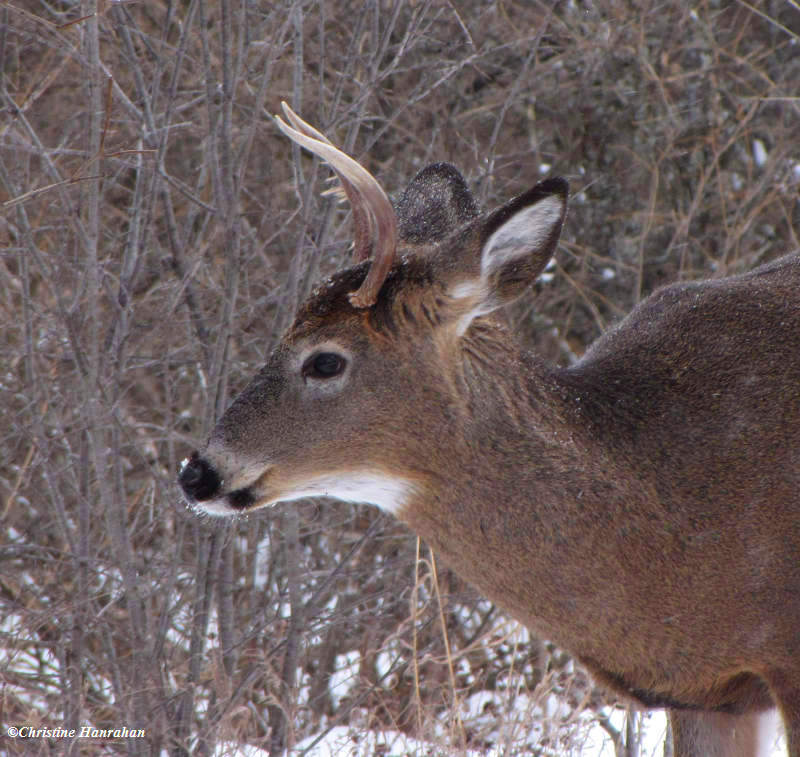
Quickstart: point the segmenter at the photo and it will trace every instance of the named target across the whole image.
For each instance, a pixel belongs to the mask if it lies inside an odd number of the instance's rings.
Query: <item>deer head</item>
[[[326,495],[357,502],[372,502],[394,513],[403,508],[410,494],[439,485],[439,473],[430,466],[432,442],[444,434],[463,436],[465,426],[476,423],[469,407],[469,381],[459,354],[466,350],[492,351],[491,339],[509,340],[503,328],[489,314],[518,297],[543,269],[554,252],[566,210],[567,183],[561,179],[546,180],[492,213],[479,215],[462,177],[450,164],[434,164],[421,171],[408,186],[394,209],[376,179],[283,105],[290,126],[278,118],[278,126],[295,141],[326,160],[334,168],[353,209],[356,265],[336,275],[312,294],[262,371],[232,404],[214,430],[203,454],[194,454],[181,471],[181,483],[189,501],[210,514],[231,514],[302,497]],[[482,322],[479,339],[467,336],[476,320]]]

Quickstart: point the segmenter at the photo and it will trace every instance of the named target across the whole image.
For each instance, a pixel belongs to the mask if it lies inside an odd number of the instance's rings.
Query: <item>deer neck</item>
[[[579,575],[564,568],[607,529],[606,539],[616,538],[597,515],[598,508],[620,506],[626,493],[619,490],[618,478],[606,455],[577,424],[580,394],[559,371],[518,350],[511,340],[499,341],[475,328],[463,344],[463,353],[454,380],[462,405],[462,427],[449,434],[436,471],[416,492],[398,516],[427,541],[455,571],[532,628],[552,638],[551,632],[568,625],[581,634],[582,616],[588,628],[593,622],[589,608],[585,570]],[[598,571],[606,570],[615,559],[613,548],[598,556]]]

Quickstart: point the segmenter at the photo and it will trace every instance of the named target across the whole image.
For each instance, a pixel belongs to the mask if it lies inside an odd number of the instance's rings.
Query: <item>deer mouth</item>
[[[387,512],[397,515],[404,510],[417,488],[414,482],[407,478],[371,470],[352,470],[308,476],[276,477],[274,468],[268,468],[248,484],[229,491],[225,491],[225,481],[210,461],[196,452],[183,462],[179,476],[179,482],[188,505],[195,511],[216,516],[232,516],[281,502],[306,498],[328,497],[357,503],[372,504]]]

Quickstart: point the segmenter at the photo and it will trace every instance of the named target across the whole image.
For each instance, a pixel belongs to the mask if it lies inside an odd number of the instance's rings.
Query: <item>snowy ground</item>
[[[418,755],[437,757],[444,754],[440,745],[417,741],[394,731],[373,731],[359,732],[350,727],[338,726],[329,731],[323,738],[311,737],[297,744],[290,754],[308,757],[370,757],[377,754],[387,757],[411,757]],[[588,728],[584,739],[567,750],[550,752],[555,757],[614,757],[614,748],[607,734],[601,726],[595,723]],[[667,724],[664,711],[656,711],[643,716],[640,732],[641,736],[640,757],[658,757],[662,756]],[[779,721],[776,712],[764,716],[761,724],[762,742],[759,754],[763,757],[786,757],[786,744],[780,733]],[[255,747],[238,746],[233,744],[220,744],[214,757],[267,757],[267,753]],[[495,757],[526,754],[524,751],[508,751],[504,746],[486,751],[468,751],[465,757]],[[614,711],[610,717],[616,728],[621,728],[626,714],[622,711]]]

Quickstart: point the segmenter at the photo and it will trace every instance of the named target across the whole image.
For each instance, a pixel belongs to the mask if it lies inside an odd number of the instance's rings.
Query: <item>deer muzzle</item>
[[[196,503],[205,501],[215,498],[220,492],[222,481],[215,469],[195,451],[183,465],[179,475],[179,483],[189,503]]]

